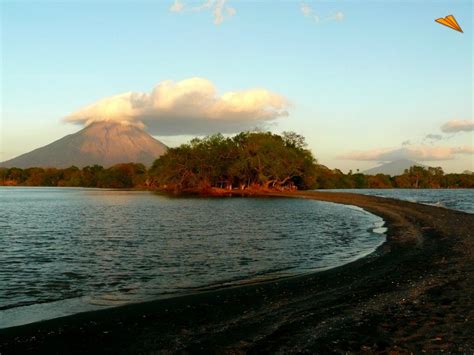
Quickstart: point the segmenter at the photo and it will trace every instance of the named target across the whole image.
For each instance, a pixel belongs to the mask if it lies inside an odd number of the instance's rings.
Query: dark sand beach
[[[93,353],[164,353],[187,352],[226,353],[340,353],[353,352],[382,353],[432,353],[437,352],[474,353],[474,215],[447,209],[390,199],[345,193],[297,192],[293,193],[268,193],[263,195],[314,199],[358,206],[385,219],[388,228],[387,241],[375,253],[346,265],[326,271],[273,281],[222,289],[174,298],[80,314],[27,325],[0,330],[0,354],[46,353],[50,354]]]

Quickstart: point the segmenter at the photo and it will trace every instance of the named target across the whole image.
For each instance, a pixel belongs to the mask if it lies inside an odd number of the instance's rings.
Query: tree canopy
[[[149,173],[155,185],[163,188],[180,190],[193,189],[205,189],[214,187],[231,189],[236,187],[240,189],[253,188],[275,188],[280,189],[295,188],[309,188],[313,186],[316,180],[316,160],[307,148],[303,137],[292,132],[286,133],[280,136],[269,132],[243,132],[231,138],[225,138],[221,133],[200,139],[196,138],[189,143],[168,150],[166,154],[155,161]]]

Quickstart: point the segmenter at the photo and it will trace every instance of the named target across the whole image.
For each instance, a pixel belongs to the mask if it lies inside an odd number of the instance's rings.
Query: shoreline
[[[255,193],[250,196],[305,198],[357,206],[385,219],[388,239],[375,252],[350,263],[324,271],[254,284],[225,288],[172,298],[84,313],[16,327],[0,329],[0,354],[49,352],[58,353],[97,353],[206,351],[215,352],[331,352],[438,351],[467,352],[474,350],[474,215],[456,211],[387,198],[338,192],[300,191],[288,193],[277,192]]]
[[[76,189],[88,189],[107,190],[140,191],[161,192],[165,194],[172,195],[174,190],[159,189],[161,188],[143,186],[131,187],[98,187],[76,186],[63,186],[31,185],[12,185],[0,184],[0,187],[17,188],[56,188],[65,189],[69,188]],[[306,192],[319,191],[323,192],[332,191],[363,190],[411,190],[415,191],[420,190],[473,190],[474,187],[426,187],[422,188],[394,187],[346,187],[342,188],[318,188],[306,190],[296,190],[293,192]],[[243,190],[234,189],[230,190],[213,187],[209,190],[224,191],[228,193],[233,193],[238,194],[242,190],[244,195],[247,190],[249,195],[251,194],[256,195],[274,192],[276,191],[270,189],[266,190],[262,189],[251,189],[247,188]],[[198,189],[189,189],[191,195],[206,195],[206,193],[202,193],[202,190]],[[221,194],[215,193],[216,197]],[[184,196],[187,193],[183,193]]]

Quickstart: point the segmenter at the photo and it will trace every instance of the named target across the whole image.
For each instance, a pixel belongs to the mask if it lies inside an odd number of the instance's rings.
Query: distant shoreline
[[[211,188],[218,191],[209,193],[208,190],[188,189],[181,191],[175,191],[151,187],[98,187],[76,186],[53,186],[31,185],[4,185],[0,184],[0,187],[17,188],[67,188],[90,189],[106,190],[129,191],[144,191],[157,192],[172,195],[179,195],[222,196],[231,194],[234,195],[252,195],[256,196],[260,194],[274,193],[285,192],[283,193],[293,194],[293,192],[287,192],[275,190],[261,190],[247,189],[243,190],[235,189],[229,190],[225,189]],[[345,190],[423,190],[472,190],[474,187],[428,187],[420,188],[398,187],[356,187],[344,188],[320,188],[294,191],[294,193],[318,191],[324,192],[338,190],[342,191]]]
[[[474,351],[474,216],[470,214],[403,201],[349,193],[310,191],[286,193],[262,193],[257,196],[268,196],[312,199],[358,206],[383,218],[388,223],[387,241],[373,254],[337,268],[317,273],[264,283],[228,288],[204,293],[86,313],[18,327],[0,330],[0,350],[1,354],[20,353],[133,353],[157,351],[170,352],[184,351],[225,352],[356,352],[365,351],[462,352]]]

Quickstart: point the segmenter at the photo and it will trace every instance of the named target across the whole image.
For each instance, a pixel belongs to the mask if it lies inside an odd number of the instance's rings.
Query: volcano
[[[4,162],[0,163],[0,167],[15,167],[19,168],[42,167],[66,168],[72,166],[82,167],[96,164],[107,167],[120,163],[141,163],[150,167],[154,160],[166,152],[167,148],[164,144],[154,138],[142,129],[133,125],[113,122],[96,122],[75,133],[64,137],[52,143]]]
[[[365,171],[363,173],[367,175],[386,174],[391,176],[395,176],[400,175],[404,173],[405,169],[409,169],[410,167],[415,166],[426,167],[421,164],[411,160],[405,159],[400,159],[398,160],[387,163],[381,165]]]

